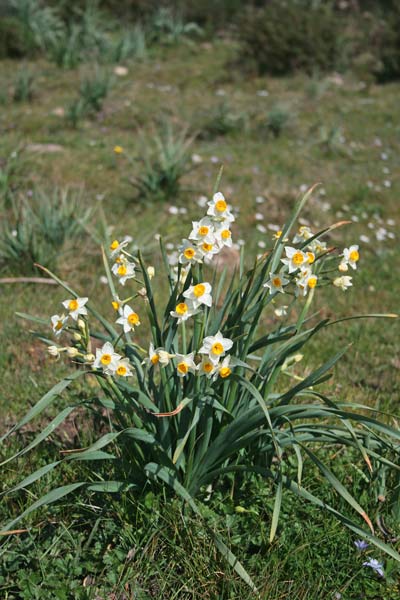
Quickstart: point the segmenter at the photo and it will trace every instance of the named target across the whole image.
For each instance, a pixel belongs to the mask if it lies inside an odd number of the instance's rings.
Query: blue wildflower
[[[356,540],[354,543],[354,544],[359,552],[362,552],[367,549],[369,545],[366,541],[362,540]]]
[[[383,564],[381,563],[376,559],[372,558],[367,561],[363,562],[363,566],[367,566],[372,568],[380,577],[384,577],[384,575]]]

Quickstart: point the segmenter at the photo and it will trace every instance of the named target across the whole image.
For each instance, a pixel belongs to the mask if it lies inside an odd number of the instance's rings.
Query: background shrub
[[[238,29],[239,39],[241,43],[240,59],[254,67],[259,74],[283,75],[297,71],[304,71],[310,74],[316,70],[323,71],[329,71],[335,66],[339,45],[339,18],[330,7],[321,5],[314,8],[302,3],[286,2],[274,0],[264,8],[253,10],[249,10],[241,21]]]

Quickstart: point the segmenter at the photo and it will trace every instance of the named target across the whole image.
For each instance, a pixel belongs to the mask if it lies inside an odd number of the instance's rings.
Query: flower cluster
[[[170,310],[170,316],[182,330],[170,350],[150,344],[149,351],[143,362],[149,369],[159,366],[164,368],[171,364],[178,377],[182,378],[189,375],[205,376],[212,380],[229,378],[233,367],[239,364],[246,366],[245,362],[228,354],[235,342],[218,331],[213,335],[205,335],[195,350],[186,354],[186,342],[185,321],[199,314],[199,319],[194,322],[201,328],[206,328],[208,311],[213,308],[212,285],[203,279],[198,263],[208,262],[225,247],[232,247],[231,226],[235,218],[222,193],[217,192],[207,204],[207,213],[198,221],[192,221],[192,229],[187,239],[183,239],[178,256],[181,291],[177,298],[174,310]],[[70,357],[83,357],[84,361],[108,376],[127,377],[133,374],[131,361],[117,352],[119,338],[125,333],[130,344],[130,336],[141,323],[139,315],[129,303],[138,296],[146,300],[146,289],[142,288],[124,301],[114,294],[112,305],[118,316],[115,322],[123,328],[114,346],[108,341],[92,355],[87,321],[79,318],[87,315],[86,305],[88,298],[74,298],[65,300],[62,304],[69,313],[51,316],[52,329],[57,337],[66,328],[69,318],[77,321],[78,329],[74,334],[75,346],[60,348],[52,345],[49,349],[50,354],[57,357],[64,349]],[[319,267],[325,262],[320,260],[331,253],[326,244],[307,226],[301,226],[291,241],[282,238],[282,230],[275,233],[275,244],[282,244],[283,256],[263,286],[267,290],[263,296],[290,293],[297,297],[305,296],[323,281],[345,290],[353,284],[349,275],[341,275],[331,281]],[[136,280],[136,270],[142,268],[137,258],[127,252],[127,246],[133,239],[126,237],[121,241],[115,239],[109,246],[109,257],[113,262],[111,272],[123,287],[130,278]],[[357,245],[352,245],[341,253],[338,268],[341,273],[357,268],[359,250]],[[281,317],[286,316],[288,305],[275,309],[275,315]],[[154,267],[148,267],[147,272],[148,280],[155,276]],[[136,350],[144,351],[136,344]],[[180,338],[183,346],[179,346]]]
[[[231,247],[232,243],[231,224],[234,222],[235,218],[222,193],[218,192],[213,197],[211,201],[207,203],[208,209],[205,217],[198,221],[192,222],[192,230],[188,238],[182,240],[182,244],[179,248],[179,263],[183,265],[192,265],[203,262],[210,262],[214,255],[218,254],[224,247]]]
[[[204,375],[209,379],[215,380],[218,376],[223,379],[228,377],[232,373],[232,368],[235,364],[235,358],[225,353],[233,347],[233,340],[224,337],[219,330],[214,336],[208,336],[204,338],[202,344],[197,353],[193,352],[186,354],[171,354],[162,348],[155,349],[152,343],[150,346],[148,356],[144,362],[150,366],[160,365],[165,368],[174,358],[176,372],[179,377],[184,377],[190,373],[199,376]]]
[[[54,332],[56,336],[59,336],[65,328],[70,316],[74,321],[77,321],[80,315],[87,315],[87,309],[85,305],[88,301],[88,297],[76,297],[78,298],[67,299],[61,303],[68,312],[68,314],[63,313],[60,315],[56,314],[51,317],[51,325]]]
[[[318,259],[328,252],[327,244],[314,235],[309,226],[301,226],[292,241],[293,246],[284,246],[285,257],[280,260],[284,266],[280,271],[270,272],[268,280],[264,283],[264,287],[268,288],[270,294],[285,293],[284,288],[291,283],[295,283],[295,296],[306,296],[309,290],[314,289],[319,282],[318,265]],[[346,272],[349,266],[356,270],[359,257],[358,245],[353,245],[343,251],[338,269],[342,272]],[[352,277],[344,275],[334,279],[332,283],[344,291],[352,285]],[[279,240],[283,231],[278,231],[274,237]],[[277,316],[282,316],[282,314],[276,312]],[[283,311],[284,316],[287,311]]]

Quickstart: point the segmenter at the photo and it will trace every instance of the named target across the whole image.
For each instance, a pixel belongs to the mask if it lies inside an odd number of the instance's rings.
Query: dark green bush
[[[239,60],[248,63],[255,68],[259,74],[283,75],[297,71],[303,71],[310,73],[317,71],[328,71],[334,68],[338,54],[339,46],[340,17],[327,5],[320,5],[314,8],[303,2],[299,3],[292,0],[272,0],[265,8],[248,10],[240,21],[239,38],[241,45]]]
[[[12,17],[0,18],[0,59],[7,58],[20,58],[26,55],[30,47],[30,44],[23,27],[19,21]]]
[[[373,53],[376,59],[377,63],[375,74],[377,81],[381,83],[400,79],[400,5],[396,4],[391,11],[386,14],[384,19],[377,19],[371,18],[371,24],[367,39],[369,42],[369,48]]]

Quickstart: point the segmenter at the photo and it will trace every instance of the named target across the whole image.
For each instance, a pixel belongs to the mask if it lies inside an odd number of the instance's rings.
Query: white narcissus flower
[[[231,364],[231,355],[230,357],[229,355],[225,357],[220,365],[218,365],[218,375],[222,378],[224,379],[230,376],[232,371],[231,367],[233,366],[234,362],[233,360]]]
[[[184,265],[187,264],[194,264],[197,262],[202,262],[202,258],[203,258],[202,254],[194,243],[188,240],[184,239],[179,249],[180,254],[179,255],[179,263]]]
[[[125,285],[126,281],[131,278],[134,278],[135,274],[135,267],[134,263],[130,262],[126,259],[124,255],[120,255],[116,260],[114,264],[111,269],[113,273],[118,279],[121,285]]]
[[[315,253],[319,253],[323,252],[327,250],[327,246],[326,242],[323,242],[318,239],[315,239],[307,246],[309,250],[315,254]]]
[[[289,279],[287,279],[280,274],[270,273],[270,279],[262,286],[269,288],[270,295],[275,292],[279,292],[284,293],[283,287],[289,283]]]
[[[312,273],[310,269],[304,268],[306,269],[302,269],[300,275],[296,278],[297,294],[298,295],[306,296],[309,289],[312,289],[316,287],[318,281],[318,277]]]
[[[218,245],[216,239],[214,243],[202,242],[199,246],[198,248],[201,253],[202,257],[205,261],[209,262],[212,260],[213,256],[219,253],[221,249],[222,248]]]
[[[68,310],[69,310],[69,314],[74,320],[78,320],[79,315],[87,315],[87,310],[85,306],[89,298],[85,297],[77,297],[79,298],[68,299],[62,302],[63,306]]]
[[[333,281],[333,285],[340,288],[344,291],[345,291],[350,287],[353,285],[352,282],[352,277],[350,276],[340,276],[342,277],[335,278]]]
[[[215,364],[218,362],[221,357],[225,355],[226,351],[230,349],[233,345],[233,341],[228,338],[224,338],[219,330],[215,336],[209,336],[204,338],[202,346],[199,351],[199,354],[208,354],[211,361]]]
[[[183,294],[184,297],[190,301],[194,309],[197,308],[203,304],[211,308],[212,302],[212,297],[211,295],[212,287],[209,282],[204,282],[193,286],[190,286]]]
[[[133,332],[136,326],[140,325],[140,319],[137,313],[129,306],[125,305],[122,310],[122,315],[115,322],[123,326],[124,333]]]
[[[343,252],[343,256],[342,263],[349,264],[352,269],[356,269],[357,268],[357,264],[356,264],[359,260],[360,256],[359,255],[359,246],[357,245],[353,245],[348,248],[345,248]]]
[[[106,342],[101,349],[96,349],[96,356],[93,365],[94,368],[100,368],[107,374],[114,374],[115,372],[116,366],[121,358],[121,355],[115,352],[113,346],[110,342]]]
[[[294,272],[308,263],[308,257],[305,253],[298,249],[289,246],[285,246],[286,258],[280,260],[282,263],[288,266],[289,273]]]
[[[202,357],[201,363],[197,364],[197,368],[199,375],[204,375],[208,377],[206,378],[211,378],[216,372],[217,368],[217,365],[212,362],[208,356],[204,355]]]
[[[232,247],[232,235],[230,229],[230,221],[223,221],[215,231],[215,236],[217,243],[220,247],[226,246],[227,247]]]
[[[128,358],[124,358],[115,363],[115,368],[114,375],[121,377],[125,377],[132,376],[132,372],[130,364]]]
[[[235,218],[230,211],[230,209],[222,193],[218,192],[213,196],[213,200],[207,203],[208,206],[207,215],[226,221],[233,222]]]
[[[155,348],[153,344],[150,343],[148,356],[143,362],[154,366],[159,364],[163,367],[167,366],[170,362],[170,361],[175,355],[169,353],[162,348]]]
[[[214,234],[214,227],[213,223],[209,217],[205,217],[198,221],[191,222],[193,227],[189,237],[190,240],[200,241],[203,242],[214,243],[215,239]]]
[[[296,234],[293,239],[293,243],[297,243],[306,241],[307,240],[313,236],[311,229],[307,226],[302,225],[304,226],[301,226]]]
[[[179,377],[183,377],[189,373],[196,373],[196,365],[194,362],[194,352],[191,353],[186,355],[180,354],[175,354],[177,372]]]
[[[176,305],[175,311],[170,311],[170,315],[178,320],[178,324],[180,324],[199,312],[199,309],[195,309],[190,301],[186,302],[181,302]]]
[[[129,244],[130,238],[126,238],[121,242],[117,241],[119,240],[114,240],[110,245],[109,250],[110,248],[110,257],[113,258],[119,254],[120,254],[121,250],[122,250]]]
[[[58,336],[62,333],[64,326],[68,319],[68,317],[63,314],[61,316],[59,315],[55,315],[51,316],[51,323],[53,331],[54,332],[56,336]]]

